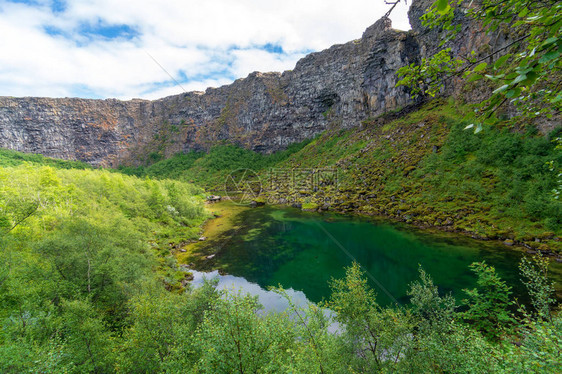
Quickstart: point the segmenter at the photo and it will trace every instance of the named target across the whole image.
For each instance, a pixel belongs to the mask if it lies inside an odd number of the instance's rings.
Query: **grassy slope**
[[[168,288],[181,289],[184,273],[176,270],[174,253],[181,247],[199,237],[201,227],[208,216],[203,207],[204,195],[202,189],[191,184],[173,180],[158,180],[125,175],[109,170],[94,170],[88,165],[80,162],[51,159],[40,155],[30,155],[12,151],[0,150],[0,240],[5,233],[33,232],[33,236],[22,241],[32,242],[56,233],[69,221],[85,219],[93,222],[98,220],[100,225],[107,224],[118,219],[135,227],[134,231],[143,236],[144,244],[149,244],[159,263],[158,272]],[[9,229],[29,213],[34,212],[14,229]]]
[[[90,165],[80,161],[68,161],[46,157],[40,154],[27,154],[15,151],[3,149],[0,149],[0,166],[7,167],[20,165],[26,162],[36,165],[45,165],[54,167],[60,169],[93,169]]]
[[[257,171],[262,171],[273,167],[304,147],[309,141],[291,145],[287,150],[266,156],[235,146],[226,144],[213,147],[207,154],[200,152],[193,152],[185,154],[177,154],[170,158],[145,167],[120,167],[119,171],[130,175],[177,179],[200,185],[210,190],[223,188],[225,177],[225,172],[248,168]]]
[[[562,156],[551,140],[556,132],[547,137],[530,134],[520,134],[505,130],[487,129],[478,135],[462,129],[471,122],[461,119],[466,116],[451,105],[433,103],[405,117],[382,125],[375,120],[367,121],[362,131],[347,131],[336,134],[325,134],[278,166],[305,168],[332,167],[339,171],[339,188],[318,186],[316,192],[281,188],[270,193],[273,201],[297,201],[306,204],[307,208],[324,206],[334,210],[386,216],[424,226],[436,226],[446,230],[467,232],[481,238],[516,240],[534,248],[561,250],[559,239],[562,235],[562,203],[554,199],[551,192],[556,183],[555,174],[548,169],[547,162],[552,160],[562,165]]]
[[[144,347],[153,344],[153,334],[137,339],[134,326],[151,323],[151,315],[146,310],[161,310],[167,321],[179,315],[180,305],[193,305],[193,300],[184,294],[188,274],[178,268],[175,253],[181,243],[196,239],[207,215],[204,211],[202,189],[177,181],[132,177],[106,170],[91,170],[79,164],[2,151],[0,158],[0,322],[0,372],[5,373],[113,373],[118,367],[120,372],[160,372],[144,362],[139,365],[142,369],[123,369],[131,356],[129,347],[137,347],[144,357],[150,349]]]
[[[285,152],[266,156],[232,146],[217,146],[208,154],[195,153],[180,155],[145,168],[123,169],[128,173],[178,179],[197,183],[211,190],[220,191],[227,171],[242,168],[250,168],[259,172],[266,192],[263,197],[274,203],[297,204],[308,210],[325,209],[371,215],[381,215],[423,226],[462,232],[485,239],[507,239],[522,243],[530,247],[560,251],[562,247],[562,204],[553,198],[551,191],[555,185],[555,176],[545,163],[552,160],[561,165],[562,157],[551,140],[556,134],[545,137],[528,132],[524,134],[506,130],[488,129],[478,134],[463,130],[469,122],[470,112],[452,103],[434,101],[415,112],[390,122],[379,119],[366,120],[361,130],[329,130],[310,142],[295,145]],[[310,168],[330,168],[338,171],[338,185],[311,184],[305,171]],[[272,179],[269,171],[273,169],[305,169],[304,173],[295,174],[295,183],[281,183],[278,176]]]

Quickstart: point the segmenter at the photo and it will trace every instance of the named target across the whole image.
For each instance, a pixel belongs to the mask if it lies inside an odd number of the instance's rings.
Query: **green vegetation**
[[[512,328],[515,321],[510,310],[514,303],[511,299],[511,289],[499,277],[496,273],[494,268],[483,263],[473,263],[470,268],[478,275],[478,288],[470,290],[465,290],[469,299],[464,301],[468,306],[468,310],[464,313],[464,318],[470,321],[475,328],[479,330],[491,339],[497,338]]]
[[[185,182],[165,178],[190,179],[207,173],[209,186],[231,168],[252,167],[268,178],[268,167],[293,168],[329,167],[341,169],[340,186],[326,185],[316,191],[299,188],[291,192],[304,209],[319,209],[329,197],[332,209],[351,210],[371,214],[401,211],[397,216],[409,215],[412,223],[450,215],[454,225],[474,219],[487,231],[486,216],[498,231],[506,223],[513,225],[513,235],[541,233],[559,222],[558,201],[550,191],[557,181],[549,162],[560,163],[555,132],[548,137],[497,130],[474,134],[463,131],[466,124],[449,105],[436,102],[411,115],[381,126],[374,120],[365,122],[365,130],[325,133],[307,144],[301,144],[281,154],[264,156],[232,146],[218,146],[209,154],[188,153],[142,168],[123,170],[142,178],[111,171],[83,169],[80,164],[54,161],[36,156],[4,153],[0,173],[0,371],[8,373],[35,372],[78,373],[291,372],[322,373],[375,372],[560,372],[561,316],[552,313],[553,288],[547,277],[548,262],[541,257],[523,261],[520,267],[534,305],[518,310],[508,287],[490,266],[482,263],[471,266],[478,279],[476,289],[467,290],[464,305],[457,305],[450,295],[441,295],[427,273],[420,269],[420,280],[410,286],[410,305],[381,307],[357,264],[348,269],[346,278],[332,281],[332,296],[326,303],[300,308],[293,305],[284,313],[261,313],[258,302],[249,296],[216,290],[211,282],[196,290],[187,287],[188,274],[178,267],[179,248],[197,239],[206,216],[202,206],[203,190]],[[557,226],[538,245],[550,245],[558,231]],[[468,214],[459,217],[460,206]],[[335,322],[339,333],[331,332]]]
[[[528,121],[537,118],[559,118],[562,100],[559,84],[562,68],[562,61],[560,57],[562,53],[562,2],[558,0],[505,0],[500,2],[493,0],[483,0],[477,4],[470,0],[436,0],[421,18],[423,25],[440,31],[433,36],[441,39],[441,44],[444,48],[438,51],[432,56],[423,59],[420,65],[412,64],[399,69],[398,74],[403,78],[398,84],[410,87],[414,94],[436,96],[444,85],[444,81],[452,76],[466,77],[468,82],[475,82],[484,79],[494,88],[489,97],[479,105],[481,121],[497,123]],[[459,20],[464,18],[483,28],[485,32],[493,33],[508,40],[507,45],[497,46],[495,50],[486,49],[465,51],[462,55],[453,55],[449,42],[455,39],[464,26]],[[498,115],[498,109],[507,103],[516,106],[519,112],[509,120]],[[477,132],[483,128],[481,123],[476,126]]]
[[[458,123],[452,130],[440,154],[432,154],[424,160],[420,169],[415,172],[415,176],[424,178],[428,186],[424,194],[426,198],[434,201],[438,200],[438,196],[458,202],[470,203],[475,200],[482,210],[488,209],[486,220],[491,226],[504,227],[513,230],[515,240],[548,239],[548,232],[559,231],[562,226],[562,205],[551,192],[557,185],[557,176],[548,167],[549,160],[553,160],[558,165],[562,165],[562,154],[555,148],[556,144],[552,141],[562,129],[558,128],[547,137],[493,129],[479,134],[468,134],[463,130],[465,123]]]
[[[63,169],[77,165],[73,163],[56,163],[61,169],[26,162],[16,167],[0,167],[0,317],[2,324],[0,335],[0,371],[7,373],[36,372],[109,372],[115,368],[116,339],[131,328],[131,309],[133,300],[153,289],[164,297],[172,297],[166,290],[181,292],[185,273],[178,271],[170,244],[195,239],[205,218],[202,203],[202,189],[175,181],[156,181],[125,176],[107,171]],[[53,164],[50,160],[39,157],[28,157],[35,162]]]
[[[562,2],[558,0],[510,0],[500,1],[484,0],[478,3],[462,0],[436,0],[421,18],[423,26],[433,29],[433,35],[441,40],[442,49],[422,60],[420,65],[413,64],[401,68],[397,73],[403,79],[397,84],[407,86],[414,95],[428,95],[433,97],[443,92],[444,82],[455,76],[466,78],[466,90],[475,90],[475,82],[485,79],[487,83],[476,84],[479,91],[488,92],[486,99],[473,107],[478,116],[465,125],[464,130],[473,128],[475,133],[488,132],[480,138],[462,136],[459,127],[454,128],[441,157],[435,156],[425,164],[422,172],[429,173],[429,182],[433,184],[430,194],[442,193],[459,202],[461,189],[471,201],[463,201],[489,211],[479,222],[483,226],[474,230],[472,222],[463,223],[461,228],[487,238],[506,237],[522,242],[528,247],[546,251],[550,248],[562,250],[559,240],[550,240],[555,232],[559,237],[562,224],[562,206],[559,201],[560,179],[562,168],[560,148],[560,125],[547,137],[535,137],[533,124],[559,123],[562,95],[559,90],[562,62],[560,58],[562,51]],[[507,43],[491,51],[482,45],[479,50],[463,51],[463,55],[453,55],[449,42],[455,39],[464,26],[464,20],[480,26],[493,38],[504,37]],[[506,131],[505,126],[518,131],[526,128],[528,136]],[[447,167],[447,158],[457,161]],[[448,174],[447,179],[438,174],[444,171]],[[488,183],[482,183],[483,178],[489,178]]]
[[[218,292],[211,282],[196,290],[173,287],[169,277],[177,272],[173,258],[165,257],[159,244],[170,227],[187,228],[201,218],[200,205],[186,194],[177,195],[162,183],[104,172],[63,170],[25,165],[20,167],[1,169],[3,229],[1,237],[0,290],[0,370],[5,373],[38,372],[69,373],[184,373],[277,372],[328,373],[368,372],[555,372],[560,370],[561,318],[550,313],[550,303],[543,303],[517,317],[503,306],[513,304],[493,269],[483,264],[474,264],[479,278],[477,289],[468,292],[471,301],[467,312],[460,312],[451,295],[440,295],[429,276],[420,268],[420,280],[410,286],[411,305],[380,307],[357,263],[348,269],[346,277],[332,282],[332,298],[320,306],[296,307],[288,297],[290,308],[284,313],[260,313],[261,306],[254,298],[231,292]],[[529,276],[530,289],[548,298],[551,292],[541,276],[546,275],[539,258],[523,273]],[[508,330],[492,324],[495,334],[488,339],[478,331],[480,324],[465,321],[505,321],[509,321]],[[339,326],[337,333],[330,332],[334,322]],[[184,184],[185,192],[197,193]],[[327,314],[323,308],[330,308],[335,314]],[[168,208],[174,204],[178,215]],[[176,190],[182,185],[174,182]]]
[[[146,176],[160,179],[169,178],[193,183],[211,190],[224,188],[225,171],[233,171],[239,169],[250,169],[256,171],[263,171],[276,165],[301,149],[311,141],[306,141],[289,146],[286,150],[269,155],[263,155],[231,144],[219,145],[210,149],[208,153],[200,152],[179,153],[168,159],[157,162],[148,166],[132,167],[120,167],[119,171],[129,175]]]
[[[418,373],[491,373],[562,372],[562,314],[552,311],[554,286],[548,278],[548,261],[539,254],[562,250],[562,203],[560,199],[560,127],[547,136],[537,135],[532,126],[503,129],[500,125],[484,131],[463,106],[435,101],[416,112],[391,122],[381,118],[365,121],[363,131],[328,131],[312,141],[292,146],[285,152],[265,156],[230,145],[215,146],[209,153],[180,154],[163,161],[165,145],[176,141],[183,129],[172,125],[154,137],[142,161],[152,165],[115,171],[91,170],[87,165],[0,150],[0,371],[4,373],[280,373]],[[325,209],[385,216],[423,226],[463,232],[486,239],[508,239],[538,250],[536,257],[521,261],[520,270],[533,304],[520,307],[493,267],[477,262],[470,267],[478,281],[475,289],[467,290],[464,305],[457,305],[453,296],[440,293],[429,275],[420,269],[420,280],[410,285],[410,304],[381,307],[357,263],[349,268],[344,278],[331,281],[332,297],[322,304],[297,307],[281,288],[274,290],[288,299],[290,308],[282,313],[263,313],[255,297],[216,290],[212,281],[195,290],[187,286],[188,274],[177,265],[176,254],[185,244],[195,241],[207,216],[203,208],[203,190],[187,182],[214,189],[223,183],[225,171],[247,168],[260,172],[265,181],[273,181],[268,169],[330,168],[338,171],[338,184],[317,178],[312,186],[305,183],[310,173],[287,185],[271,183],[266,195],[273,202],[300,203],[305,210]],[[490,30],[510,28],[521,43],[488,56],[468,55],[461,65],[446,48],[417,66],[402,69],[403,85],[416,86],[419,93],[438,94],[442,77],[459,72],[474,82],[486,76],[497,88],[481,108],[484,115],[498,122],[497,109],[508,100],[524,112],[511,123],[521,124],[522,119],[559,116],[561,97],[559,90],[561,39],[560,1],[484,0],[480,9],[462,9],[468,1],[437,0],[423,22],[455,33],[454,12],[464,10]],[[502,51],[493,65],[483,61]],[[224,109],[222,120],[227,121],[231,108]],[[463,130],[476,126],[473,135]]]
[[[4,149],[0,149],[0,167],[15,166],[20,165],[26,162],[38,165],[47,165],[62,169],[91,169],[92,167],[88,164],[78,161],[69,161],[49,158],[39,154],[28,154]]]
[[[464,232],[486,239],[510,239],[535,249],[561,251],[562,245],[558,238],[562,237],[562,204],[553,192],[559,183],[556,171],[562,163],[562,153],[556,148],[561,128],[557,128],[545,137],[531,130],[517,132],[496,128],[474,134],[464,130],[472,118],[468,109],[453,103],[434,101],[419,110],[392,122],[382,124],[376,119],[366,121],[362,131],[326,132],[284,161],[276,165],[281,168],[326,168],[338,170],[338,185],[318,185],[316,191],[295,186],[277,186],[266,193],[271,201],[313,203],[320,207],[328,205],[331,210],[372,215],[382,215],[426,227],[439,227],[446,230]]]

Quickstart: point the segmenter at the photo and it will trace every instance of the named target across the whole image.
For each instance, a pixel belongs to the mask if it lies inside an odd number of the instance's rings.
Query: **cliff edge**
[[[37,153],[56,158],[84,161],[96,166],[115,166],[119,164],[136,164],[150,155],[155,158],[167,157],[179,152],[207,149],[220,141],[228,141],[262,153],[270,153],[284,148],[290,144],[312,137],[331,126],[350,128],[360,125],[363,120],[413,103],[405,87],[396,88],[396,71],[402,66],[417,62],[438,46],[439,36],[434,32],[428,33],[420,24],[419,17],[431,4],[432,0],[414,0],[409,13],[412,30],[406,32],[392,29],[390,19],[384,18],[367,28],[362,38],[315,53],[309,54],[298,62],[294,70],[281,73],[253,73],[226,86],[172,96],[152,101],[136,99],[128,101],[67,98],[30,98],[0,97],[0,147],[30,153]],[[461,36],[459,50],[485,41],[485,35],[467,26]]]

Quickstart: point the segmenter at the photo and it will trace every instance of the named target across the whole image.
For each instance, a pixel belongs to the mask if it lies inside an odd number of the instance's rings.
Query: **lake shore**
[[[211,213],[211,218],[203,225],[201,233],[202,240],[185,245],[185,252],[177,253],[178,262],[188,264],[189,268],[199,271],[211,271],[218,270],[220,274],[229,274],[240,276],[239,270],[253,275],[257,270],[251,267],[263,265],[247,265],[259,258],[262,248],[274,247],[277,242],[266,243],[270,238],[267,233],[269,224],[278,225],[286,221],[282,214],[294,216],[287,224],[292,225],[291,221],[298,222],[317,221],[329,228],[339,222],[354,222],[364,225],[393,227],[409,236],[419,237],[426,241],[435,241],[484,249],[495,256],[521,256],[525,254],[525,248],[509,248],[494,241],[481,241],[453,232],[445,232],[433,229],[419,228],[412,225],[382,218],[357,215],[346,215],[330,212],[319,213],[315,212],[303,212],[295,208],[267,205],[263,207],[252,208],[223,201],[206,205],[206,209]],[[551,273],[553,279],[562,279],[562,265],[552,262]],[[304,245],[298,241],[283,250],[290,252],[299,247],[315,246],[314,242]],[[363,241],[368,253],[370,244],[377,242],[376,237],[365,237],[359,244]],[[416,258],[424,253],[413,250],[403,252],[406,257]],[[518,260],[514,260],[510,271],[517,273]],[[558,299],[562,299],[562,290],[558,284],[556,288]],[[290,232],[280,234],[270,230],[269,234],[291,236]],[[439,261],[442,256],[448,256],[448,250],[434,258]],[[255,238],[261,238],[262,243],[255,244]],[[484,259],[477,256],[471,261],[480,261]],[[247,245],[252,251],[239,249]],[[317,261],[314,257],[307,260]],[[276,251],[272,251],[273,256],[276,256]],[[274,212],[273,216],[269,216],[270,212]],[[263,273],[260,277],[266,277]],[[512,279],[518,279],[517,275]],[[374,251],[373,256],[377,256]]]

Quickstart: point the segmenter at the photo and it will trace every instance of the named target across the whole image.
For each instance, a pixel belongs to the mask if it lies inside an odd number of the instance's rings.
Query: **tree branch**
[[[14,229],[20,224],[22,223],[28,218],[36,212],[39,206],[38,204],[33,207],[33,209],[28,214],[17,222],[8,230],[4,233],[6,234],[10,232]]]

